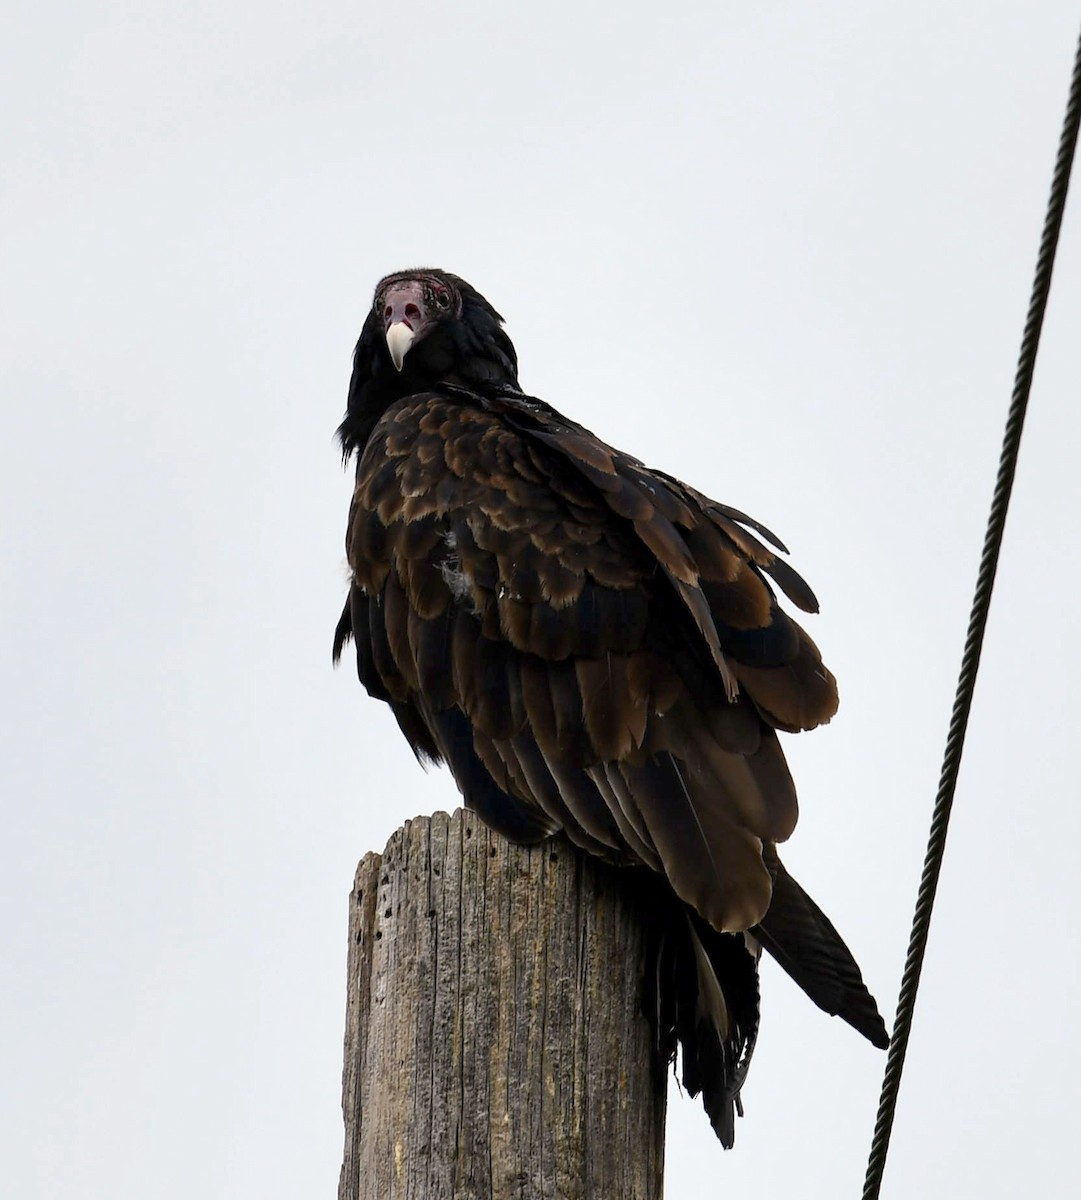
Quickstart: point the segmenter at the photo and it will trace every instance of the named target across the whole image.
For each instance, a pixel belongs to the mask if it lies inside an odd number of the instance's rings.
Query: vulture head
[[[380,280],[356,347],[345,421],[338,431],[345,457],[363,446],[379,417],[396,400],[449,383],[483,392],[490,389],[518,389],[516,352],[502,326],[503,318],[484,297],[462,278],[435,268],[420,268],[391,274]]]

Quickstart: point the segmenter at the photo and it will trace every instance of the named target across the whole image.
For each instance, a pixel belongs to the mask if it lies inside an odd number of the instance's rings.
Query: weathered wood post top
[[[653,1069],[650,1025],[640,1009],[647,937],[619,887],[619,872],[584,858],[561,838],[526,849],[494,835],[470,812],[411,820],[392,836],[382,855],[370,853],[360,861],[350,904],[348,985],[343,1098],[346,1139],[338,1200],[660,1200],[665,1108],[664,1083]]]

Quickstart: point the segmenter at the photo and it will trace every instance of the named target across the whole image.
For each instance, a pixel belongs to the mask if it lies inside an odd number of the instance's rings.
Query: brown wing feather
[[[796,817],[795,794],[772,728],[798,728],[827,718],[835,691],[811,641],[777,608],[766,580],[776,557],[739,523],[740,516],[601,443],[584,429],[512,396],[496,401],[431,393],[398,402],[375,427],[359,464],[348,548],[358,587],[368,600],[367,681],[423,714],[444,757],[456,755],[475,794],[478,765],[508,806],[543,816],[591,852],[664,870],[676,892],[718,929],[743,929],[761,919],[769,903],[770,877],[762,861],[761,844],[788,836]],[[800,604],[810,593],[798,576],[780,573],[779,583]],[[471,758],[449,745],[465,728],[472,734]]]

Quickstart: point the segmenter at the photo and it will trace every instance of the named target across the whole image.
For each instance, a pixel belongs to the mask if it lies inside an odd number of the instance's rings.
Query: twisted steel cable
[[[1041,332],[1081,119],[1081,43],[1079,39],[1032,289],[980,564],[916,905],[865,1180],[862,1200],[878,1200],[885,1164],[943,854],[1013,482]]]

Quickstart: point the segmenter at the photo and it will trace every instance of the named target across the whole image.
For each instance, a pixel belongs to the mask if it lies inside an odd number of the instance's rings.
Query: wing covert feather
[[[650,470],[541,406],[505,395],[495,403],[433,393],[408,398],[378,423],[359,462],[348,550],[367,621],[362,679],[400,704],[416,693],[440,751],[489,810],[497,794],[512,808],[526,805],[595,854],[663,869],[678,894],[720,930],[744,928],[760,919],[769,901],[769,875],[762,863],[761,842],[783,840],[796,822],[795,793],[772,728],[796,729],[829,719],[836,691],[810,639],[777,606],[766,573],[799,605],[814,598],[807,586],[744,526],[768,532],[672,479]],[[463,727],[472,731],[472,755],[459,749]],[[486,771],[493,792],[479,788],[477,772]]]

